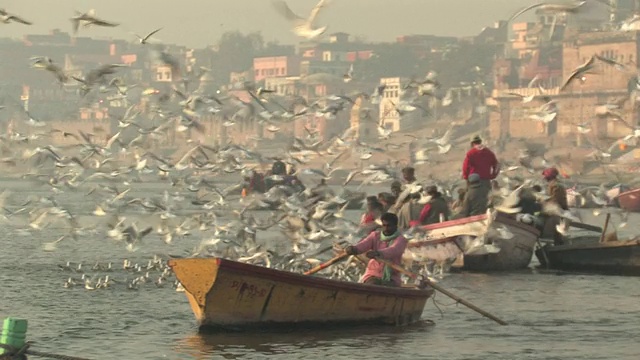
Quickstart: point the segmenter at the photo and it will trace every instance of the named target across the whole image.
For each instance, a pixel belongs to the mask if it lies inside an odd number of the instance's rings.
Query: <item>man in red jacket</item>
[[[482,186],[490,186],[490,181],[496,178],[500,171],[500,167],[494,153],[482,144],[482,139],[476,135],[471,139],[471,148],[467,153],[462,166],[462,173],[463,179],[468,180],[469,175],[474,173],[479,175]]]

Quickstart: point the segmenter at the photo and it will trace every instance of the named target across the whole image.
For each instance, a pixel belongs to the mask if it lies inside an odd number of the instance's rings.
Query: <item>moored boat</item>
[[[263,329],[278,326],[311,325],[328,325],[341,324],[345,325],[370,324],[405,325],[418,321],[422,314],[426,301],[433,293],[433,289],[420,289],[413,287],[394,288],[326,279],[252,265],[219,258],[187,258],[169,260],[169,265],[184,288],[189,302],[201,329]]]
[[[478,215],[424,226],[422,234],[409,242],[408,249],[417,258],[429,259],[440,261],[447,257],[451,258],[462,256],[462,268],[471,271],[505,271],[522,269],[528,267],[532,258],[535,246],[540,233],[534,226],[517,220],[511,215],[489,210],[486,214]]]
[[[617,200],[620,208],[626,211],[633,212],[640,212],[640,188],[620,193],[617,197]]]
[[[534,252],[542,267],[557,270],[588,272],[619,275],[633,275],[640,276],[640,238],[626,241],[618,241],[600,242],[599,237],[593,236],[574,238],[568,243],[556,246],[546,245]]]

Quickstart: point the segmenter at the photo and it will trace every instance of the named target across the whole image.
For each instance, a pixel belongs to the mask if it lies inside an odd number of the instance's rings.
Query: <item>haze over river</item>
[[[135,253],[128,252],[123,245],[107,238],[104,218],[92,217],[95,203],[84,197],[84,191],[57,196],[57,200],[79,218],[81,225],[99,224],[96,233],[81,236],[78,240],[64,239],[54,252],[43,251],[42,243],[53,241],[66,233],[64,228],[54,225],[41,231],[30,229],[23,218],[11,217],[2,223],[4,230],[0,236],[0,284],[0,317],[14,316],[29,319],[28,340],[34,341],[34,350],[98,359],[258,359],[272,357],[280,359],[352,359],[364,357],[371,359],[563,359],[640,359],[638,316],[640,312],[640,284],[638,278],[560,273],[533,269],[516,273],[502,274],[449,274],[439,283],[453,292],[509,322],[510,326],[500,326],[440,294],[435,297],[444,315],[429,301],[420,324],[406,328],[343,329],[334,331],[297,331],[293,333],[226,333],[199,335],[185,295],[175,291],[170,282],[164,287],[158,287],[151,281],[134,290],[128,289],[124,281],[138,275],[122,269],[123,258],[144,264],[156,254],[183,254],[194,247],[204,238],[199,232],[167,245],[153,232]],[[87,290],[81,285],[69,289],[62,286],[69,276],[80,278],[78,274],[59,269],[68,261],[75,263],[82,261],[88,274],[108,275],[120,282],[107,289]],[[30,187],[28,183],[3,181],[0,186],[12,190],[12,203],[19,203],[31,195],[49,195],[49,188]],[[136,184],[131,196],[159,196],[165,187]],[[90,270],[97,260],[102,263],[113,262],[114,270],[108,273]],[[631,215],[625,233],[640,232],[639,217]],[[258,235],[262,239],[270,237],[284,241],[275,233]],[[139,215],[141,229],[149,215]],[[354,219],[361,214],[353,210],[348,216]],[[603,215],[591,223],[602,225]],[[185,209],[194,207],[185,200]]]

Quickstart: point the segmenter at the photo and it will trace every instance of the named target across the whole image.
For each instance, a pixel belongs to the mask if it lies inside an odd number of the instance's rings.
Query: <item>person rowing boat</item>
[[[367,268],[361,282],[367,284],[389,286],[401,286],[401,280],[400,273],[379,261],[375,258],[380,258],[388,260],[397,265],[401,264],[402,255],[406,249],[408,241],[401,233],[398,228],[398,217],[394,214],[390,213],[386,213],[381,216],[382,230],[372,232],[357,244],[353,246],[348,246],[345,250],[346,254],[351,255],[356,255],[364,253],[370,259],[368,263]]]

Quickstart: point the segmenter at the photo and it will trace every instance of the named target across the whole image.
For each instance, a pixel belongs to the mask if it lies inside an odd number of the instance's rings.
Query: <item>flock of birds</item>
[[[24,133],[17,131],[0,135],[1,164],[14,173],[21,170],[20,178],[38,184],[49,193],[20,198],[7,191],[0,196],[0,203],[7,223],[46,235],[51,228],[63,232],[57,240],[43,243],[43,251],[55,251],[66,243],[77,247],[81,237],[104,237],[132,253],[144,248],[146,243],[162,242],[168,245],[200,239],[193,249],[173,256],[218,256],[289,271],[304,272],[331,255],[337,247],[352,244],[371,230],[350,219],[344,211],[359,195],[345,188],[353,181],[359,181],[358,191],[364,186],[383,186],[398,178],[395,164],[371,164],[341,168],[346,159],[354,157],[364,164],[376,155],[400,149],[409,142],[400,143],[399,136],[377,123],[378,139],[383,145],[365,143],[354,138],[358,128],[350,127],[341,135],[328,139],[309,129],[304,137],[295,138],[289,150],[271,156],[236,144],[213,146],[192,141],[189,134],[206,131],[200,117],[207,114],[218,114],[226,127],[262,123],[269,132],[276,132],[299,117],[311,114],[332,118],[342,111],[348,111],[359,96],[371,105],[380,105],[385,86],[377,86],[372,93],[361,92],[345,95],[331,95],[311,103],[300,97],[291,97],[287,106],[269,90],[248,82],[237,84],[234,89],[246,91],[252,99],[247,102],[231,94],[208,94],[201,86],[191,89],[209,70],[201,67],[196,73],[183,72],[179,61],[156,45],[151,51],[155,60],[172,68],[182,79],[167,93],[151,87],[140,91],[151,103],[149,113],[144,113],[134,104],[122,115],[111,115],[118,119],[117,132],[106,137],[86,132],[70,133],[53,128],[22,108]],[[64,287],[92,290],[120,286],[135,290],[143,284],[176,284],[164,262],[169,255],[157,255],[146,264],[133,264],[126,259],[120,269],[112,264],[65,264],[60,269],[74,273],[64,283]],[[125,67],[120,64],[103,65],[80,76],[68,74],[50,58],[42,56],[32,58],[32,66],[52,73],[61,86],[73,80],[78,83],[82,99],[93,101],[106,93],[128,98],[136,84],[129,84],[117,73]],[[276,160],[284,159],[307,184],[322,181],[338,182],[345,189],[337,195],[329,186],[308,187],[304,192],[285,185],[276,186],[263,194],[240,195],[243,184],[234,180]],[[512,175],[517,171],[528,176],[549,164],[543,155],[529,151],[522,155],[517,164],[505,164],[501,180],[506,186],[495,194],[499,210],[512,213],[524,183]],[[391,109],[403,115],[422,108],[418,99],[425,97],[437,98],[445,107],[455,103],[450,92],[442,93],[436,73],[430,73],[423,79],[412,79],[400,88],[401,101]],[[429,154],[445,155],[457,146],[455,132],[463,127],[453,123],[444,134],[429,139],[413,138],[417,165],[430,163]],[[316,28],[314,22],[318,12],[326,3],[321,0],[307,19],[296,16],[283,1],[274,4],[295,24],[294,32],[311,40],[322,34],[327,27]],[[455,254],[447,247],[434,255],[416,254],[412,260],[426,262],[424,269],[428,274],[444,269]],[[356,281],[364,264],[354,258],[325,272],[325,276]],[[115,27],[119,24],[97,18],[94,11],[76,14],[72,19],[74,31],[87,26]],[[591,70],[597,61],[617,67],[625,66],[595,55],[568,78],[563,88]],[[181,155],[172,158],[163,154],[159,145],[167,143],[172,134],[182,134]],[[546,122],[559,111],[540,89],[540,95],[522,99],[526,103],[540,96],[545,103],[536,115]],[[459,181],[456,171],[447,182],[431,179],[447,197],[453,198]],[[606,189],[603,185],[597,188],[584,188],[585,197],[607,207]],[[30,23],[19,16],[0,10],[3,22]],[[54,146],[50,140],[54,135],[77,140],[73,145]],[[77,204],[64,204],[65,198],[81,197],[83,206],[90,206],[90,214],[84,214]],[[366,104],[360,108],[361,119],[375,122],[372,107]],[[555,208],[548,211],[568,219],[576,219],[576,214]],[[144,36],[137,36],[142,47],[148,44],[159,28]],[[163,184],[161,195],[151,195],[146,186]],[[117,269],[131,275],[116,280],[108,273]],[[345,83],[355,79],[352,66],[344,76]],[[421,192],[422,188],[407,187],[404,192]],[[481,114],[488,110],[482,104],[475,111]],[[501,237],[514,236],[500,228]],[[413,230],[406,233],[408,237],[420,236]],[[280,176],[272,175],[271,180],[282,180]]]
[[[116,288],[118,287],[130,290],[137,290],[142,286],[149,284],[159,288],[170,287],[179,291],[184,291],[181,285],[173,276],[171,269],[166,264],[165,260],[155,255],[145,264],[133,263],[125,258],[121,266],[114,265],[112,262],[103,263],[97,262],[94,264],[74,263],[68,262],[63,265],[58,265],[60,271],[70,274],[67,279],[63,284],[64,288],[83,288],[86,290],[95,290]]]

